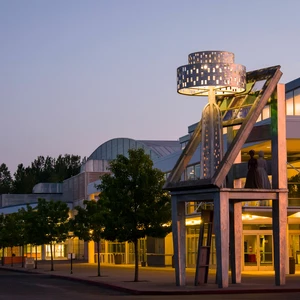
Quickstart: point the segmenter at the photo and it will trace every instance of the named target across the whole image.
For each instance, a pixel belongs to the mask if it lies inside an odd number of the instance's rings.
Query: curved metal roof
[[[128,150],[140,148],[144,149],[146,154],[150,155],[150,156],[153,161],[157,159],[165,156],[180,150],[180,145],[179,141],[163,141],[155,140],[157,141],[145,140],[136,140],[128,138],[116,138],[108,141],[99,146],[88,158],[88,160],[111,160],[116,158],[120,154],[126,156],[128,155]]]

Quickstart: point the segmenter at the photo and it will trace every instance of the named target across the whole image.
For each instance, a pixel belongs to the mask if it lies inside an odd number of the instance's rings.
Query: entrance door
[[[188,236],[187,239],[187,267],[192,267],[196,266],[197,255],[198,249],[198,244],[199,236],[193,235],[195,236]]]
[[[273,246],[272,235],[270,231],[262,231],[257,234],[244,234],[244,241],[243,239],[244,247],[243,266],[244,266],[243,270],[248,271],[269,271],[273,270]]]

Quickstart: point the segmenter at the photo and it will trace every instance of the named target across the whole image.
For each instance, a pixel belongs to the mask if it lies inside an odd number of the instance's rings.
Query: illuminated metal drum
[[[245,91],[246,85],[246,68],[242,65],[234,64],[234,53],[223,51],[203,51],[189,54],[188,58],[189,64],[182,66],[177,69],[177,92],[184,95],[193,96],[208,96],[209,103],[204,108],[202,114],[201,158],[200,165],[200,178],[211,178],[218,166],[223,156],[223,139],[222,118],[219,106],[215,103],[215,95],[228,95],[238,93]]]
[[[188,55],[189,64],[177,68],[177,92],[181,94],[192,96],[207,96],[209,92],[209,88],[212,86],[216,95],[232,94],[242,92],[245,90],[246,84],[246,68],[242,65],[234,63],[234,54],[230,52],[220,51],[205,51],[201,52],[195,52]]]

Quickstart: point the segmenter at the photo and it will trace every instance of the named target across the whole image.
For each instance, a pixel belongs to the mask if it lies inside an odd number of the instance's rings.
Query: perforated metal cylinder
[[[246,86],[246,68],[242,65],[234,63],[234,53],[223,51],[203,51],[201,52],[196,52],[189,54],[188,58],[189,64],[177,68],[177,92],[181,94],[193,96],[207,96],[209,92],[209,87],[214,87],[214,91],[216,95],[240,93],[244,91]]]

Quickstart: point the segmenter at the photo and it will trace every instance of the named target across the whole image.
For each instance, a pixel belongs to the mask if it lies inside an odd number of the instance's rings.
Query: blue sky
[[[187,63],[189,53],[205,50],[224,50],[234,52],[236,63],[245,65],[248,71],[280,64],[283,75],[280,82],[284,83],[300,77],[299,40],[299,22],[300,0],[251,0],[194,0],[106,0],[0,0],[0,163],[5,162],[13,174],[20,162],[27,166],[39,155],[56,157],[66,153],[88,156],[102,143],[112,138],[125,137],[136,139],[158,139],[175,140],[187,133],[187,126],[199,121],[206,98],[180,96],[176,91],[176,68]]]

